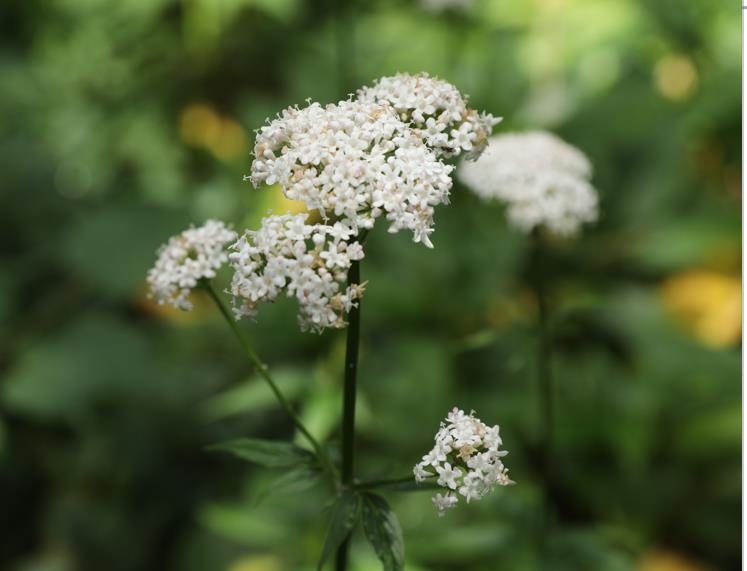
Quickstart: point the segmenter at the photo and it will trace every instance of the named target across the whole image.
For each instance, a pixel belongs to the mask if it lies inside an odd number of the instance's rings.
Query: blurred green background
[[[11,0],[0,5],[0,325],[0,569],[19,571],[180,570],[273,571],[313,569],[324,536],[324,491],[279,489],[277,473],[203,450],[205,445],[241,435],[291,439],[293,429],[260,382],[250,377],[234,339],[206,299],[187,315],[154,306],[146,297],[144,277],[159,244],[191,223],[218,216],[240,227],[255,225],[266,212],[293,209],[277,189],[254,190],[241,176],[249,171],[253,131],[283,107],[311,98],[328,103],[374,78],[400,71],[436,73],[470,95],[473,106],[506,118],[495,130],[549,128],[590,155],[601,197],[601,220],[575,240],[553,243],[550,262],[557,420],[551,492],[555,517],[545,570],[705,571],[737,569],[740,562],[740,346],[741,342],[740,219],[740,14],[737,6],[710,0],[474,0],[465,11],[429,11],[415,1],[305,2],[298,0]],[[438,209],[433,251],[379,229],[371,235],[362,276],[370,282],[363,304],[357,471],[362,478],[402,477],[430,447],[440,419],[455,404],[501,426],[514,485],[438,519],[426,493],[387,495],[403,525],[409,570],[528,570],[540,568],[537,545],[543,499],[537,458],[536,305],[525,281],[530,241],[507,226],[499,206],[485,205],[456,184],[451,206]],[[282,300],[243,326],[317,434],[336,442],[345,332],[317,336],[297,331],[294,303]],[[352,548],[355,571],[379,569],[372,549],[359,537]]]

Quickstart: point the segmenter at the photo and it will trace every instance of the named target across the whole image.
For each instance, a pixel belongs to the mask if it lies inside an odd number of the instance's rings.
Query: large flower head
[[[299,323],[302,329],[320,332],[325,328],[340,328],[346,326],[346,315],[363,293],[364,285],[346,286],[346,276],[352,262],[363,258],[362,246],[354,238],[352,229],[339,222],[332,224],[307,224],[308,214],[275,215],[264,218],[259,230],[246,232],[231,248],[230,262],[235,271],[230,290],[234,298],[234,311],[237,317],[254,316],[260,303],[274,301],[283,290],[300,302]]]
[[[547,132],[536,131],[520,133],[508,133],[491,138],[488,147],[476,162],[462,162],[457,173],[460,180],[483,199],[496,199],[506,204],[509,221],[522,230],[527,232],[538,226],[544,226],[556,234],[567,235],[575,233],[582,224],[595,221],[598,215],[598,201],[597,192],[589,182],[592,169],[588,158],[579,150]]]
[[[358,90],[358,99],[365,101],[386,103],[392,106],[400,119],[408,124],[440,157],[451,157],[466,151],[468,158],[476,158],[484,149],[493,126],[501,120],[486,113],[481,113],[468,107],[468,101],[454,85],[425,73],[413,75],[403,73],[379,79],[372,85]]]
[[[468,502],[474,499],[481,499],[497,486],[505,486],[513,483],[508,476],[508,471],[501,460],[508,452],[501,449],[502,442],[498,425],[490,427],[474,416],[474,412],[468,415],[461,410],[455,407],[447,416],[434,438],[435,444],[432,450],[426,454],[413,470],[416,481],[421,482],[429,478],[437,478],[437,484],[447,491],[443,494],[436,494],[432,501],[442,516],[446,510],[457,506],[460,496]]]
[[[208,220],[204,225],[197,228],[192,227],[185,231],[170,238],[168,242],[159,249],[156,264],[148,273],[147,278],[151,295],[159,304],[168,303],[180,309],[187,310],[192,309],[192,302],[188,299],[191,291],[201,279],[210,279],[216,276],[216,272],[229,258],[225,247],[236,239],[237,234],[220,221]]]
[[[389,105],[370,101],[349,100],[325,106],[313,102],[304,108],[288,108],[258,132],[254,151],[255,157],[250,178],[254,185],[279,183],[288,198],[303,201],[309,208],[318,210],[326,221],[341,221],[355,232],[372,227],[376,218],[384,214],[389,221],[391,233],[404,228],[413,232],[414,240],[430,246],[429,235],[432,231],[434,206],[448,202],[452,167],[441,162],[432,150],[401,120]]]

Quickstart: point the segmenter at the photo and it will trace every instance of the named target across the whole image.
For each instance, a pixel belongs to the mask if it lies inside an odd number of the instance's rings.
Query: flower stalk
[[[218,295],[211,282],[206,280],[205,288],[236,337],[246,356],[268,385],[278,401],[296,427],[311,445],[320,461],[331,477],[336,478],[337,471],[323,447],[306,428],[291,404],[282,393],[270,374],[267,367],[254,352],[244,334],[238,326],[230,311]]]
[[[540,472],[544,487],[544,515],[542,527],[542,545],[543,549],[550,530],[552,514],[550,491],[554,434],[554,416],[555,412],[551,366],[552,343],[549,325],[550,315],[547,287],[547,262],[544,241],[539,229],[535,229],[532,234],[532,254],[530,280],[536,298],[538,314],[537,321],[537,396],[539,436],[539,458]]]
[[[346,350],[344,372],[341,449],[341,483],[343,488],[353,488],[354,475],[355,419],[357,381],[357,372],[360,331],[360,300],[350,311],[347,331]],[[336,557],[336,571],[345,571],[347,567],[350,535],[342,543],[338,549]],[[348,287],[357,287],[360,283],[360,261],[354,261],[348,272]]]
[[[541,282],[536,285],[536,292],[538,307],[538,373],[540,430],[543,453],[543,469],[546,480],[549,476],[553,444],[554,418],[553,389],[550,363],[551,357],[551,347],[548,323],[549,319],[549,312],[547,296],[544,286]]]

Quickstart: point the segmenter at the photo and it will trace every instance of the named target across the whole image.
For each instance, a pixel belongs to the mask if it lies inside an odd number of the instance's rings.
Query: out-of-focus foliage
[[[273,571],[311,569],[321,550],[330,497],[319,487],[296,493],[276,483],[280,470],[252,467],[203,448],[236,437],[290,438],[293,428],[249,370],[208,299],[198,299],[195,313],[181,314],[154,306],[145,298],[143,280],[158,245],[190,223],[218,216],[240,226],[255,225],[266,212],[298,209],[275,189],[255,191],[245,181],[253,132],[282,107],[313,98],[327,103],[380,76],[400,71],[437,73],[471,95],[472,106],[506,117],[496,130],[548,127],[590,155],[601,194],[601,221],[573,241],[554,243],[545,271],[552,297],[557,419],[555,462],[549,491],[555,510],[552,538],[544,554],[551,570],[732,570],[739,564],[740,433],[739,284],[740,182],[740,20],[736,7],[707,0],[475,0],[468,12],[434,14],[406,1],[339,2],[348,12],[337,16],[328,2],[292,0],[18,0],[0,6],[0,256],[0,368],[0,568],[16,571],[180,570]],[[455,187],[452,206],[439,209],[433,251],[411,243],[407,236],[373,232],[362,274],[370,283],[364,300],[357,471],[361,478],[401,477],[428,450],[439,419],[455,404],[501,426],[514,485],[438,519],[426,493],[385,495],[403,525],[408,571],[538,569],[542,495],[537,450],[535,305],[525,283],[529,241],[506,226],[502,211]],[[337,439],[343,333],[298,333],[292,303],[284,301],[264,311],[246,330],[318,436]],[[374,551],[357,535],[352,547],[355,570],[379,569]]]

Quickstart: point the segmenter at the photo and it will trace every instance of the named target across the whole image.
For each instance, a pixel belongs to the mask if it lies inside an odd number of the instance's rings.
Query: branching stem
[[[244,334],[231,313],[219,296],[210,282],[206,282],[206,289],[238,340],[246,356],[269,386],[278,401],[301,433],[313,448],[320,461],[333,478],[336,479],[337,471],[323,447],[312,435],[305,426],[291,404],[282,393],[270,374],[267,367],[254,352]]]

